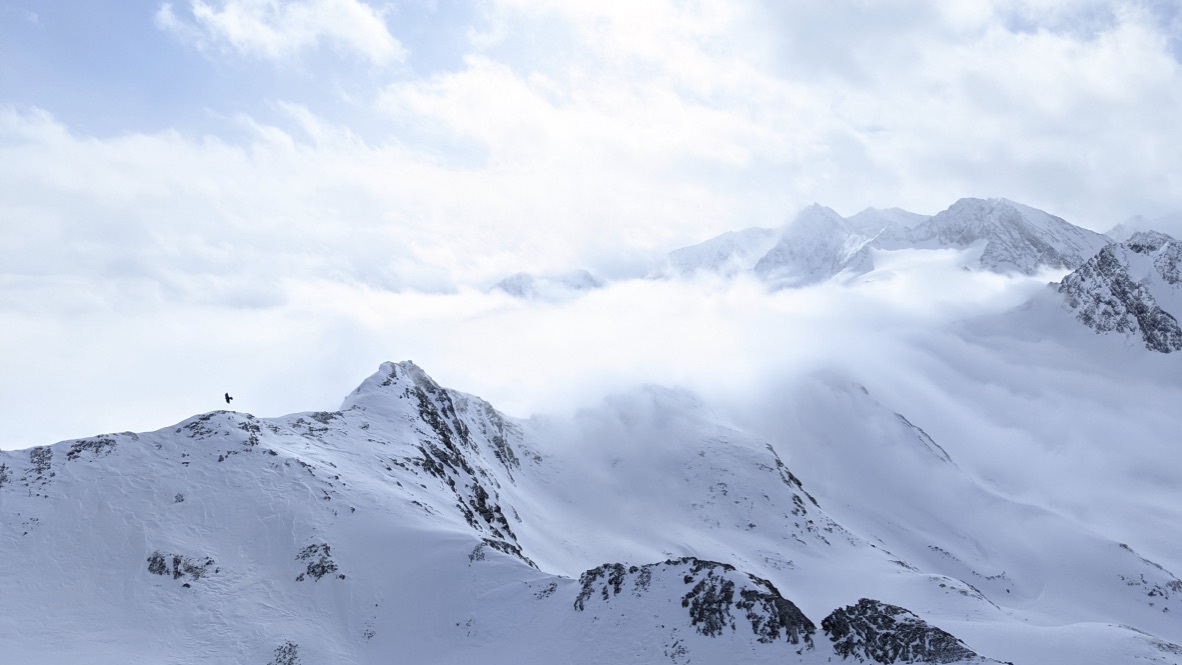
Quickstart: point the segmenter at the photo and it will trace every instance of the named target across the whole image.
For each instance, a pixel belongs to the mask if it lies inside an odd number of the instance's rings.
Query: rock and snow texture
[[[1076,270],[1065,277],[1058,286],[1058,291],[1064,298],[1064,306],[1074,313],[1078,320],[1098,333],[1117,333],[1142,342],[1150,350],[1165,353],[1182,350],[1182,330],[1176,317],[1182,314],[1182,243],[1162,232],[1135,232],[1124,243],[1107,246]]]
[[[157,432],[101,436],[0,455],[0,649],[6,662],[412,663],[682,663],[991,662],[1127,662],[1182,663],[1182,583],[1164,568],[1067,520],[998,495],[961,471],[954,458],[914,422],[841,377],[820,376],[777,395],[784,428],[735,424],[687,392],[647,386],[571,416],[520,420],[507,417],[479,398],[442,388],[415,364],[386,363],[345,400],[340,410],[264,419],[227,411],[204,414]]]
[[[799,287],[827,280],[847,271],[851,274],[862,274],[874,268],[868,247],[876,234],[866,233],[831,209],[813,204],[801,212],[784,230],[778,241],[754,266],[754,273],[774,287]]]
[[[903,608],[864,598],[856,604],[836,610],[821,622],[826,634],[832,638],[837,653],[845,659],[882,663],[921,663],[997,662],[980,657],[949,633],[929,625],[917,616]]]
[[[982,245],[979,267],[996,272],[1015,272],[1030,274],[1046,269],[1072,270],[1082,264],[1111,241],[1105,236],[1073,225],[1060,218],[1030,207],[1004,199],[979,199],[968,198],[960,200],[947,209],[915,227],[909,235],[908,245],[923,248],[965,248]]]

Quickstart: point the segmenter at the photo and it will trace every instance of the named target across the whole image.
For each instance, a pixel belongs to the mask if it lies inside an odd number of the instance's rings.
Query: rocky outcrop
[[[728,564],[687,557],[643,566],[628,566],[618,563],[606,564],[584,572],[580,578],[581,589],[573,605],[577,611],[587,610],[589,601],[609,603],[622,594],[643,597],[654,589],[660,589],[659,593],[668,593],[670,588],[674,589],[682,607],[687,611],[689,622],[700,635],[718,637],[729,631],[750,630],[758,642],[767,644],[780,641],[812,648],[816,626],[789,600],[783,597],[769,581],[738,571]]]
[[[383,371],[387,373],[381,384],[383,388],[395,387],[394,394],[400,399],[409,401],[417,415],[416,427],[422,435],[418,448],[420,456],[409,460],[417,467],[445,483],[455,496],[456,506],[473,529],[488,536],[498,550],[514,555],[530,565],[535,565],[524,553],[502,507],[497,476],[503,473],[512,482],[512,470],[520,466],[520,461],[509,440],[515,433],[502,417],[486,402],[443,388],[412,362],[383,364]],[[496,459],[498,470],[489,469],[487,463]],[[492,460],[487,459],[486,452],[491,454]]]
[[[1117,333],[1140,339],[1149,350],[1164,353],[1182,350],[1182,330],[1175,316],[1161,306],[1158,297],[1176,292],[1181,281],[1178,268],[1182,262],[1182,245],[1168,235],[1155,232],[1140,232],[1123,244],[1107,246],[1075,271],[1064,278],[1057,288],[1064,298],[1064,306],[1074,313],[1079,321],[1098,333]]]
[[[981,657],[952,635],[927,623],[906,609],[874,600],[863,598],[856,604],[836,610],[822,621],[823,630],[833,643],[836,653],[842,657],[888,665],[895,663],[992,663],[999,662]]]

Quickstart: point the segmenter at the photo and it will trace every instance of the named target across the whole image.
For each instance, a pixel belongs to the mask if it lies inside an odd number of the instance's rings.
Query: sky
[[[867,325],[909,328],[948,317],[936,305],[968,302],[989,313],[1030,293],[1029,280],[955,282],[973,293],[944,293],[945,285],[887,299],[898,307],[884,311],[859,295],[825,289],[770,296],[741,281],[723,285],[621,284],[580,303],[525,304],[484,292],[506,274],[584,268],[610,280],[643,274],[668,251],[733,229],[781,225],[815,201],[848,215],[870,206],[934,214],[964,196],[1012,198],[1100,232],[1137,214],[1156,219],[1182,209],[1182,2],[1061,0],[865,1],[407,0],[188,0],[105,3],[0,1],[0,448],[20,448],[107,431],[155,429],[218,407],[224,391],[238,396],[232,407],[262,415],[332,408],[383,360],[414,359],[442,383],[480,394],[520,415],[639,379],[700,382],[757,371],[787,327],[808,325],[817,336]],[[797,348],[823,347],[824,337],[803,335]]]

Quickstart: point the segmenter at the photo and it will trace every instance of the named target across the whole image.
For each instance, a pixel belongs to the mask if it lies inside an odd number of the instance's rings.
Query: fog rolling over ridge
[[[425,350],[416,360],[385,363],[337,404],[272,418],[217,409],[153,431],[100,435],[0,452],[1,646],[17,662],[436,663],[485,662],[661,663],[665,662],[1182,663],[1182,560],[1175,533],[1182,522],[1181,379],[1178,242],[1164,233],[1139,233],[1117,242],[1006,199],[964,199],[932,217],[875,209],[846,218],[823,206],[810,206],[782,228],[741,230],[671,254],[634,277],[610,279],[576,267],[543,275],[515,274],[494,288],[439,295],[337,292],[351,307],[319,305],[300,316],[343,315],[313,336],[362,343],[346,352],[330,347],[321,363],[373,353],[379,344]],[[71,382],[63,380],[60,412],[69,414]],[[453,374],[465,383],[461,392],[440,377]],[[368,304],[365,320],[343,316]]]

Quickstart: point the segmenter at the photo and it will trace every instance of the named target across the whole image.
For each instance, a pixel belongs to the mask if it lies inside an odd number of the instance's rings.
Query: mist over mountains
[[[550,404],[576,404],[515,417],[494,401],[445,387],[425,363],[385,363],[333,409],[266,418],[230,411],[210,411],[156,431],[101,435],[0,453],[1,644],[16,662],[436,663],[671,662],[1182,663],[1182,561],[1175,539],[1182,516],[1182,465],[1179,461],[1179,245],[1167,234],[1140,232],[1119,243],[1011,201],[966,199],[933,217],[873,209],[848,218],[812,205],[782,229],[747,229],[669,254],[668,268],[640,279],[607,281],[583,271],[516,277],[466,302],[497,304],[481,313],[483,341],[464,347],[444,330],[436,339],[460,361],[499,368],[503,394],[549,392],[565,372],[573,389]],[[606,380],[591,391],[577,380],[595,366]],[[559,318],[565,337],[553,340],[545,326]]]

